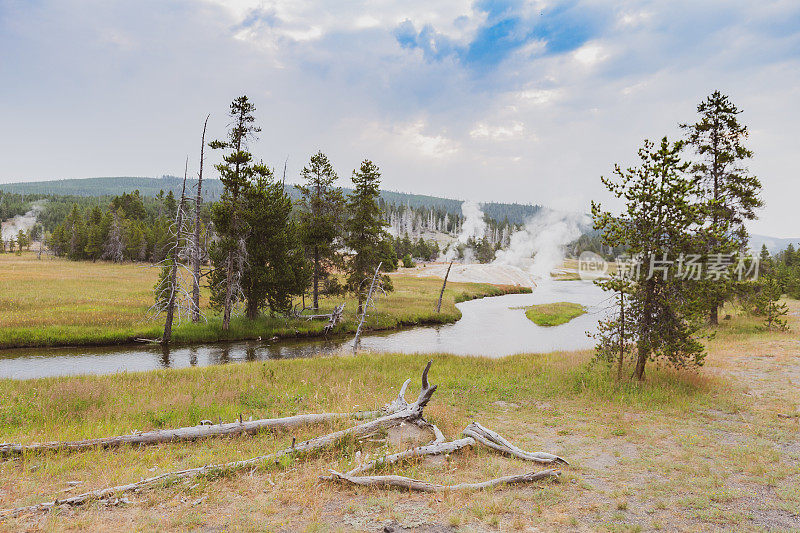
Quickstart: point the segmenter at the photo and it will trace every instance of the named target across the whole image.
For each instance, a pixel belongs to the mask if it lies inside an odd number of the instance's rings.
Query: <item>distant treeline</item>
[[[137,191],[113,197],[106,202],[99,198],[81,198],[71,197],[52,199],[45,206],[42,217],[42,224],[48,233],[47,245],[55,255],[67,257],[74,260],[95,260],[99,259],[158,262],[165,258],[171,240],[170,227],[174,220],[177,210],[177,202],[171,190],[165,194],[161,191],[156,197],[144,197]],[[207,225],[211,215],[208,207],[203,207],[199,213],[204,229]]]
[[[32,201],[37,198],[30,195],[24,195],[0,191],[0,221],[2,221],[28,212],[31,208]]]
[[[176,197],[180,194],[183,179],[172,176],[163,176],[159,178],[137,177],[106,177],[0,184],[0,190],[22,195],[35,195],[39,198],[56,196],[85,197],[104,197],[109,198],[138,190],[142,197],[154,197],[162,191],[166,193],[171,191]],[[451,217],[461,215],[461,200],[383,190],[380,194],[381,199],[388,205],[435,209],[448,213]],[[542,206],[511,203],[488,202],[481,204],[483,211],[490,219],[500,222],[506,220],[511,224],[523,224],[540,210]],[[203,183],[203,197],[206,202],[216,201],[223,192],[222,182],[217,179],[205,179]],[[300,198],[300,194],[295,186],[287,184],[286,191],[294,202]],[[188,179],[187,190],[196,190],[197,179]],[[345,187],[342,193],[349,194],[353,190]]]
[[[794,299],[800,299],[800,243],[797,248],[793,245],[789,244],[786,249],[772,256],[771,257],[766,247],[762,245],[760,267],[762,276],[770,276],[775,278],[780,287],[780,293],[785,294]]]

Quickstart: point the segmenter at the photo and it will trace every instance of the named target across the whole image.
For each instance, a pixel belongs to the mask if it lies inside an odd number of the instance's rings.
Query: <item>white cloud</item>
[[[589,43],[576,50],[573,54],[573,57],[580,63],[587,66],[593,66],[607,59],[609,56],[604,47],[597,43]]]
[[[525,125],[517,120],[508,124],[491,126],[483,122],[477,123],[474,128],[470,131],[470,136],[474,139],[486,139],[494,141],[504,141],[518,139],[524,136],[526,132]]]

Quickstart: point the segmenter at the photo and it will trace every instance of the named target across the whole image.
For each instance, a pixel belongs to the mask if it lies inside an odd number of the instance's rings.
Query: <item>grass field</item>
[[[525,313],[527,318],[540,326],[557,326],[568,322],[573,319],[586,313],[585,308],[579,304],[568,302],[557,302],[555,303],[541,304],[525,307]]]
[[[20,255],[0,254],[0,348],[69,345],[100,345],[132,342],[136,338],[160,338],[163,326],[161,317],[153,321],[147,320],[147,311],[153,302],[153,289],[158,273],[157,269],[135,264],[126,264],[78,262],[48,257],[39,260],[33,252]],[[441,314],[436,314],[435,307],[441,280],[403,276],[393,276],[395,291],[379,301],[377,310],[367,321],[367,329],[387,329],[410,325],[454,322],[461,316],[454,303],[474,298],[520,291],[524,288],[483,284],[449,283],[445,292]],[[208,309],[207,289],[203,290],[201,304],[209,321],[199,324],[185,323],[174,329],[173,340],[178,343],[315,335],[321,334],[325,322],[265,317],[252,321],[239,317],[233,319],[229,332],[223,331],[219,317]],[[354,298],[348,298],[343,321],[337,328],[338,332],[354,332],[356,305]],[[334,298],[322,301],[323,311],[329,310],[345,300]]]
[[[327,468],[346,469],[354,463],[356,448],[373,455],[387,452],[378,443],[350,444],[299,461],[164,486],[128,496],[130,504],[108,507],[98,504],[0,523],[7,530],[30,529],[284,531],[381,531],[384,526],[431,531],[588,530],[595,531],[688,530],[790,530],[800,525],[800,447],[797,417],[800,413],[800,350],[796,331],[800,326],[800,302],[792,302],[790,320],[794,333],[766,333],[745,316],[726,321],[710,345],[707,367],[697,372],[664,370],[649,365],[646,383],[616,382],[606,366],[590,364],[590,352],[521,355],[497,360],[440,355],[418,356],[390,354],[275,361],[115,375],[0,381],[0,433],[6,441],[25,442],[81,438],[197,423],[201,419],[275,416],[322,411],[344,411],[377,407],[392,399],[405,378],[414,378],[412,388],[418,390],[419,372],[429,356],[434,362],[429,379],[440,386],[425,413],[452,439],[470,420],[477,420],[526,449],[557,453],[570,461],[560,482],[463,494],[424,494],[334,486],[317,479]],[[134,480],[170,470],[254,456],[347,424],[343,422],[332,426],[160,446],[38,455],[0,462],[0,507],[13,507]],[[442,483],[476,480],[537,468],[475,448],[448,460],[400,465],[392,472]]]

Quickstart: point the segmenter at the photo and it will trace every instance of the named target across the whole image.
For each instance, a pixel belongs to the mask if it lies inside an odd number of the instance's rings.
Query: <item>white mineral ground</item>
[[[509,265],[497,264],[477,264],[473,263],[467,264],[454,263],[447,281],[459,282],[488,283],[502,285],[512,285],[532,287],[537,286],[537,278],[533,275],[518,267]],[[403,274],[419,277],[434,277],[444,279],[449,263],[431,263],[408,269],[400,269]]]

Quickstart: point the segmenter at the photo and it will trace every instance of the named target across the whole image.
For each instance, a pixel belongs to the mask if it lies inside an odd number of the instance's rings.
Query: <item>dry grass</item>
[[[153,289],[159,270],[136,264],[126,264],[78,262],[49,257],[37,261],[35,252],[19,255],[0,253],[0,348],[32,346],[85,345],[116,344],[130,342],[136,337],[159,338],[162,327],[160,323],[147,320],[147,311],[153,300]],[[367,325],[369,329],[388,329],[406,325],[453,322],[461,316],[454,303],[472,298],[520,291],[520,287],[501,287],[484,284],[448,283],[440,315],[434,312],[441,280],[394,275],[395,291],[380,301],[379,308]],[[203,288],[201,303],[208,320],[205,324],[182,324],[174,330],[174,342],[208,342],[220,340],[254,339],[258,337],[319,335],[325,323],[264,317],[252,322],[241,317],[233,320],[230,332],[223,331],[217,314],[208,309],[208,290]],[[338,329],[342,332],[354,331],[356,305],[354,299],[348,298],[344,322]],[[345,300],[336,298],[322,301],[323,310],[329,310]]]
[[[473,418],[499,431],[524,448],[558,453],[571,461],[560,483],[465,494],[425,495],[332,486],[316,480],[329,466],[344,470],[353,464],[356,447],[353,442],[302,461],[163,487],[131,496],[131,504],[110,508],[99,505],[4,523],[8,529],[178,530],[379,531],[386,525],[411,529],[523,530],[527,528],[632,531],[666,528],[691,531],[789,529],[800,526],[800,443],[797,419],[777,417],[777,412],[797,413],[800,358],[797,333],[740,333],[747,320],[724,326],[710,346],[708,368],[696,373],[649,369],[647,384],[617,383],[604,367],[589,364],[589,352],[524,355],[497,360],[436,355],[430,379],[439,386],[427,414],[452,438]],[[406,377],[417,378],[426,356],[369,355],[265,362],[96,377],[76,377],[0,382],[0,429],[5,440],[22,441],[85,437],[193,423],[200,419],[273,416],[305,412],[376,407],[389,400]],[[33,456],[0,463],[0,507],[14,506],[132,480],[166,470],[254,456],[331,428],[317,429],[133,449]],[[528,465],[478,449],[437,462],[400,465],[394,472],[444,482],[475,480],[530,469]],[[793,328],[800,327],[798,302],[791,302]],[[364,452],[385,453],[385,448],[364,444]],[[83,481],[79,488],[64,492],[72,480]]]

